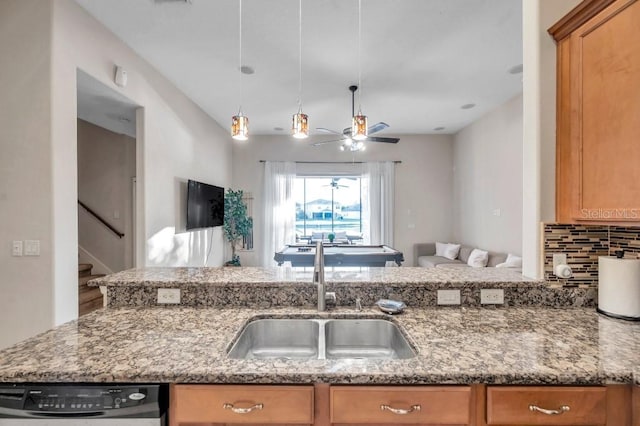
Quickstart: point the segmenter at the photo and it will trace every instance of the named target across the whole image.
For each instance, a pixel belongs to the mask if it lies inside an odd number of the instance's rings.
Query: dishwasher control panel
[[[137,384],[125,385],[113,384],[17,384],[0,384],[0,418],[13,417],[48,417],[65,418],[69,416],[76,418],[90,417],[95,418],[123,417],[132,418],[136,417],[143,418],[160,417],[166,410],[168,394],[166,385],[159,385],[153,384],[147,385]]]
[[[28,390],[23,409],[33,411],[55,411],[59,412],[74,411],[99,411],[124,408],[143,404],[147,396],[147,389],[142,387],[138,388],[122,388],[118,387],[108,388],[70,388],[58,387],[52,388],[42,387]]]

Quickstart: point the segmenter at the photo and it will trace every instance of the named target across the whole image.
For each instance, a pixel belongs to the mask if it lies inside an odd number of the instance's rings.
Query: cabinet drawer
[[[492,425],[571,425],[575,426],[584,425],[604,425],[606,421],[606,388],[600,387],[555,387],[551,386],[539,387],[532,387],[490,386],[487,390],[487,424]],[[534,406],[547,410],[554,410],[546,414],[540,411],[532,410]],[[565,411],[561,407],[566,407],[569,409]]]
[[[270,386],[210,385],[176,385],[173,389],[172,400],[173,417],[176,422],[236,423],[287,424],[313,424],[314,399],[313,386]]]
[[[413,423],[449,425],[463,425],[469,423],[469,418],[471,391],[470,387],[464,386],[393,387],[376,386],[335,386],[330,389],[331,423],[394,423],[398,424]]]

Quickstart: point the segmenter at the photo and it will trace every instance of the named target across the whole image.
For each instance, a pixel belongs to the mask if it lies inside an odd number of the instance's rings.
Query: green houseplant
[[[243,200],[243,191],[228,189],[225,194],[224,203],[224,222],[223,227],[225,238],[230,242],[232,251],[232,259],[224,264],[231,266],[240,266],[240,261],[239,257],[236,253],[236,245],[245,237],[249,236],[251,232],[253,223],[252,218],[247,216],[247,207]]]

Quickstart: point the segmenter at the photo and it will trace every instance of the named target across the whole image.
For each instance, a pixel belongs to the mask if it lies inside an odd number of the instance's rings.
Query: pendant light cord
[[[239,98],[240,96],[239,116],[242,116],[242,107],[243,93],[242,62],[242,0],[239,0],[239,56],[238,54],[239,60],[239,64],[238,68],[239,76]]]
[[[361,43],[362,33],[361,29],[362,25],[361,18],[361,1],[363,0],[358,0],[358,96],[359,110],[358,114],[361,115],[361,94],[362,90],[361,75]]]
[[[298,112],[301,113],[302,111],[302,0],[299,0],[299,87],[298,104],[299,108]]]

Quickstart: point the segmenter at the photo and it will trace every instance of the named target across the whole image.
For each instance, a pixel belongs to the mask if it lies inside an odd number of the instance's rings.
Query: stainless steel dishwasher
[[[151,426],[165,426],[166,409],[168,397],[166,385],[110,385],[46,384],[40,385],[0,384],[0,426]]]

